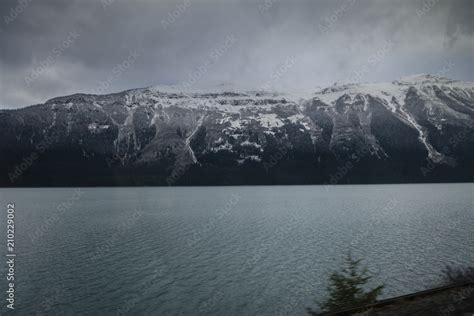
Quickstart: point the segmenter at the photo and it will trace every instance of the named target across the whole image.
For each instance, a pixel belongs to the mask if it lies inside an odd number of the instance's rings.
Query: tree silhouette
[[[443,279],[444,285],[449,285],[465,283],[474,281],[474,267],[458,267],[446,266],[442,273],[444,274]]]
[[[378,286],[370,290],[364,290],[364,286],[372,277],[368,275],[366,268],[360,268],[361,259],[356,260],[349,254],[346,259],[346,267],[340,272],[335,272],[330,275],[330,284],[328,287],[328,296],[325,302],[319,305],[320,309],[319,311],[312,310],[311,308],[307,308],[307,312],[312,315],[320,315],[321,313],[332,312],[339,310],[360,306],[373,303],[377,301],[377,297],[381,294],[384,285]]]

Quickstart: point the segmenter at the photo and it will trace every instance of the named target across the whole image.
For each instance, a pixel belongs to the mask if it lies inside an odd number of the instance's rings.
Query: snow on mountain
[[[406,103],[406,98],[410,91],[415,92],[420,99],[424,102],[425,109],[427,112],[427,119],[439,130],[441,130],[445,121],[451,116],[457,119],[466,121],[468,125],[472,125],[472,104],[474,83],[470,82],[461,82],[437,76],[425,74],[407,76],[391,83],[378,83],[338,85],[318,91],[314,96],[326,104],[333,104],[343,96],[354,98],[358,96],[365,100],[368,96],[379,99],[386,108],[399,118],[406,122],[418,131],[420,140],[428,151],[429,157],[432,161],[440,162],[446,159],[445,155],[436,150],[429,142],[426,128],[420,125],[416,116],[420,113],[414,113],[412,109],[408,109]],[[446,102],[460,102],[467,106],[463,111],[446,105]],[[441,93],[444,97],[439,97]]]
[[[120,166],[135,166],[145,164],[156,164],[169,171],[184,166],[225,166],[224,158],[245,167],[248,163],[266,165],[280,152],[285,152],[283,160],[301,159],[318,170],[325,167],[327,159],[342,162],[362,159],[390,162],[403,169],[404,164],[422,164],[429,161],[439,165],[453,165],[468,156],[472,150],[469,138],[474,128],[474,83],[456,81],[432,75],[413,75],[388,83],[338,84],[313,92],[293,93],[260,91],[226,84],[217,87],[180,89],[180,87],[162,86],[131,90],[107,95],[95,95],[79,94],[51,99],[44,104],[18,110],[0,111],[0,127],[4,144],[16,143],[18,148],[27,148],[53,135],[58,136],[51,148],[73,147],[88,157],[111,157],[113,164]]]

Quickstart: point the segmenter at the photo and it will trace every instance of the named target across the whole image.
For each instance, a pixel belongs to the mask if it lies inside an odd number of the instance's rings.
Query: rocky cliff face
[[[473,181],[474,135],[474,84],[427,75],[406,77],[392,83],[336,85],[308,94],[296,94],[236,90],[187,92],[161,87],[130,90],[115,94],[97,95],[78,94],[52,99],[45,103],[17,110],[0,110],[0,147],[1,173],[0,186],[42,185],[84,185],[275,184],[419,182],[444,181]]]

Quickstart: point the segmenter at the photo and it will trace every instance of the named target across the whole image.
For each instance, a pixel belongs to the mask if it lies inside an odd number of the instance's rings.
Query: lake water
[[[17,315],[35,314],[62,315],[74,314],[105,315],[127,314],[134,315],[268,315],[279,314],[304,315],[306,306],[316,307],[314,300],[323,298],[329,274],[339,268],[349,251],[364,262],[374,276],[374,284],[385,283],[384,298],[438,286],[444,266],[474,266],[474,237],[473,184],[424,184],[415,185],[296,186],[144,188],[96,188],[0,189],[0,199],[2,203],[0,247],[4,258],[6,239],[6,203],[15,202],[16,238],[15,305]],[[1,312],[5,311],[6,267],[2,264]]]

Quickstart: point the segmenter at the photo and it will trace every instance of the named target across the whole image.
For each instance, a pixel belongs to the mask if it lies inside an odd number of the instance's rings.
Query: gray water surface
[[[297,186],[145,188],[84,188],[0,189],[0,199],[3,205],[0,246],[4,257],[6,242],[5,211],[7,202],[14,202],[16,210],[16,314],[81,315],[115,315],[120,313],[134,315],[268,315],[279,314],[304,315],[306,306],[316,307],[314,300],[323,298],[329,274],[340,267],[349,251],[364,262],[374,276],[373,284],[386,283],[384,297],[396,296],[437,286],[441,278],[440,274],[445,266],[474,266],[474,237],[473,184],[422,184],[418,185]],[[1,294],[5,292],[5,265],[2,265]],[[5,311],[5,299],[2,294],[1,312]]]

